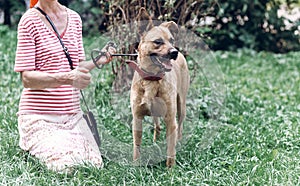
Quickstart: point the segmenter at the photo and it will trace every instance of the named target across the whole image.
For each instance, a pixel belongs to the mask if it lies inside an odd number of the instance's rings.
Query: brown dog
[[[130,100],[133,118],[132,133],[133,131],[133,157],[134,161],[139,159],[140,155],[140,150],[142,139],[142,121],[145,115],[153,116],[155,125],[154,136],[154,141],[156,140],[160,132],[160,126],[158,117],[163,117],[166,124],[167,156],[167,167],[173,166],[175,162],[176,150],[176,145],[177,139],[181,139],[182,135],[183,121],[186,115],[186,98],[189,86],[189,74],[187,64],[183,55],[174,48],[174,38],[173,33],[178,32],[178,27],[176,23],[172,22],[165,22],[155,27],[145,9],[141,9],[138,17],[148,18],[147,24],[141,24],[140,29],[141,33],[141,37],[138,49],[138,66],[135,72],[131,88]],[[176,114],[178,118],[176,122]]]

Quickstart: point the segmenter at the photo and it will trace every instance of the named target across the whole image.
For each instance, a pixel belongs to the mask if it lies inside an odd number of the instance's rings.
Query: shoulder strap
[[[42,14],[43,14],[50,24],[56,34],[56,35],[60,42],[62,46],[64,52],[68,60],[71,70],[73,70],[74,69],[72,60],[71,60],[67,47],[66,48],[56,28],[54,24],[50,18],[42,9],[38,7],[33,7],[35,8]],[[82,96],[83,100],[88,112],[90,111],[88,106],[85,100],[85,98],[82,91],[80,89],[80,92]]]
[[[68,50],[67,46],[66,48],[56,28],[54,24],[50,18],[42,9],[38,7],[33,7],[35,8],[42,14],[43,14],[50,24],[56,34],[56,35],[60,42],[62,46],[64,52],[68,60],[71,70],[73,70],[74,69],[72,60],[71,60]]]

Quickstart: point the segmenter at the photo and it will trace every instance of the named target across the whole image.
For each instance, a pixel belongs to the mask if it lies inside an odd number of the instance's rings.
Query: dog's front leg
[[[135,161],[139,159],[140,157],[140,150],[142,139],[142,119],[135,117],[133,119],[132,129],[133,139],[133,160]]]
[[[171,116],[173,117],[166,117],[165,120],[167,129],[166,131],[167,149],[167,161],[166,163],[167,167],[172,167],[175,163],[176,154],[176,150],[177,132],[177,125],[176,121],[175,116]]]

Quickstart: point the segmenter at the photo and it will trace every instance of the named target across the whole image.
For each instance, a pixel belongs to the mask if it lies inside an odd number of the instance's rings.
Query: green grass
[[[199,95],[200,106],[189,104],[194,107],[190,111],[187,123],[194,124],[192,134],[186,141],[185,145],[178,150],[176,167],[168,171],[163,162],[149,166],[143,165],[139,167],[133,166],[128,162],[124,164],[110,159],[105,159],[105,165],[103,169],[97,169],[87,165],[78,167],[72,175],[60,174],[49,171],[34,158],[18,148],[18,138],[16,113],[22,85],[18,74],[13,72],[16,41],[16,33],[0,27],[1,42],[0,47],[0,71],[1,79],[0,88],[1,96],[0,153],[0,185],[154,185],[300,185],[300,132],[299,128],[300,120],[300,52],[293,52],[286,54],[276,54],[243,50],[235,52],[215,52],[214,55],[223,74],[227,90],[225,96],[220,123],[210,125],[208,118],[205,114],[209,107],[210,99],[204,99],[204,95]],[[99,89],[97,107],[102,120],[100,125],[105,127],[105,133],[114,136],[131,147],[131,136],[129,127],[122,123],[105,100],[100,98],[109,94],[109,87],[105,78],[97,85]],[[192,84],[192,91],[202,87],[197,84]],[[145,145],[151,145],[149,140],[145,139]],[[206,139],[210,139],[210,143],[203,145]],[[144,138],[152,137],[150,131]],[[205,93],[206,89],[200,91]],[[205,110],[200,112],[199,109]]]

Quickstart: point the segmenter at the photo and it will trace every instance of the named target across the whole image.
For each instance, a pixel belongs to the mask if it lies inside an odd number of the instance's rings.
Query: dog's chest
[[[144,93],[144,95],[153,95],[150,97],[156,97],[168,92],[174,88],[167,82],[163,79],[163,80],[156,81],[152,81],[142,80],[141,83],[141,88]]]

